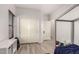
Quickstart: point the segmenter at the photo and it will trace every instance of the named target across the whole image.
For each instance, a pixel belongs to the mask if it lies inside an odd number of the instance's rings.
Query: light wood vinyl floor
[[[54,50],[54,45],[52,41],[53,40],[47,40],[49,41],[45,41],[42,43],[32,43],[22,44],[20,48],[17,52],[17,54],[52,54]]]

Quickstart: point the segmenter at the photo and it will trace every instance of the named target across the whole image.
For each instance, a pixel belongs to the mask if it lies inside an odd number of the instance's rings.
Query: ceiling
[[[51,12],[55,12],[56,10],[62,6],[64,5],[61,4],[17,4],[16,7],[27,8],[29,8],[39,10],[46,14],[50,14]]]
[[[78,18],[79,18],[79,6],[76,6],[76,7],[66,14],[60,18],[58,19],[63,20],[74,20]]]

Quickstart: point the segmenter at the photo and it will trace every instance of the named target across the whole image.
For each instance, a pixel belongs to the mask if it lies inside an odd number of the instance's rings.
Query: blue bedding
[[[78,46],[74,44],[69,44],[71,45],[64,46],[60,46],[55,48],[54,54],[79,54],[79,46]]]

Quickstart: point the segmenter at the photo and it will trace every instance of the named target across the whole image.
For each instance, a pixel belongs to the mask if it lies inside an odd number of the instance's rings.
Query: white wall
[[[79,18],[79,6],[76,7],[68,13],[59,19],[68,20],[74,20],[78,18]],[[77,22],[74,22],[74,44],[75,44],[79,45],[79,21],[75,21]],[[65,32],[64,31],[64,33],[65,33]]]
[[[55,39],[55,20],[65,12],[69,9],[75,5],[69,4],[71,5],[67,4],[66,6],[66,4],[62,6],[57,10],[53,13],[51,15],[52,29],[52,39]]]
[[[78,18],[79,18],[79,6],[76,7],[68,13],[59,19],[70,20],[74,20]],[[75,44],[79,45],[79,20],[77,21],[75,21],[74,24],[74,44]]]
[[[42,33],[42,29],[41,31],[42,28],[41,27],[43,23],[45,20],[43,20],[48,18],[44,18],[44,14],[42,13],[40,12],[42,11],[37,10],[24,8],[19,8],[18,6],[17,10],[17,14],[16,12],[17,16],[17,35],[20,39],[20,34],[19,36],[20,32],[20,25],[19,27],[20,17],[26,16],[25,17],[27,18],[34,19],[36,19],[36,20],[39,24],[39,26],[37,28],[39,29],[39,33],[36,34],[39,35],[39,39],[38,42],[42,42],[43,40],[42,35],[41,37]],[[37,24],[36,23],[36,25],[37,25]]]
[[[72,11],[71,11],[62,17],[63,17],[59,18],[64,20],[74,20],[74,19],[79,18],[79,6],[76,7],[76,8],[73,9]],[[76,21],[74,22],[74,44],[76,44],[79,45],[79,21]],[[70,42],[71,39],[68,40],[68,38],[67,35],[64,36],[62,35],[62,37],[60,35],[59,33],[56,35],[59,36],[58,38],[60,42],[61,41],[62,42],[64,39],[67,39],[66,41]],[[53,19],[52,23],[53,23],[52,31],[53,31],[52,35],[55,34],[55,31],[54,31],[54,25],[56,25],[54,24],[54,21],[56,19],[55,16],[53,15],[54,18],[55,18],[55,19]],[[67,33],[66,30],[63,32],[62,28],[66,28],[66,26],[65,25],[61,23],[62,25],[61,26],[63,26],[61,29],[62,31],[58,30],[62,34],[62,32],[65,34]],[[70,28],[69,26],[71,25],[66,24],[69,28],[67,30]],[[69,6],[68,6],[69,9]],[[71,32],[71,31],[68,31]],[[61,37],[61,40],[60,37]],[[64,37],[62,38],[62,37]],[[63,9],[64,10],[64,9]],[[59,28],[58,28],[59,29]],[[66,32],[66,33],[65,32]],[[71,34],[72,35],[72,34]],[[70,36],[70,35],[69,35]]]
[[[79,45],[79,21],[76,21],[74,24],[74,44],[75,44]]]
[[[8,33],[9,29],[9,25],[8,27],[9,23],[9,17],[8,14],[9,16],[8,12],[9,8],[15,15],[15,10],[14,5],[11,5],[7,4],[9,5],[6,4],[2,5],[4,4],[0,4],[0,41],[1,41],[9,39],[9,31]]]
[[[55,37],[55,20],[65,12],[73,6],[74,5],[69,4],[71,5],[65,4],[61,6],[60,5],[60,9],[59,7],[54,13],[51,13],[51,19],[50,17],[51,21],[51,26],[52,24],[51,29],[51,36],[53,43],[54,47],[52,48],[55,48],[55,42],[56,44],[55,40],[56,42]]]
[[[66,22],[60,21],[56,21],[56,40],[66,44],[70,44],[72,41],[72,22]]]

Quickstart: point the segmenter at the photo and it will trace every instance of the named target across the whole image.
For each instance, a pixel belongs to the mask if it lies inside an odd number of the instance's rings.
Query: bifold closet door
[[[75,44],[79,45],[79,21],[75,21],[74,24],[74,44]]]
[[[21,43],[29,43],[38,42],[39,40],[39,23],[38,19],[25,17],[20,17],[20,35],[21,41],[20,39]]]
[[[56,21],[56,40],[63,43],[67,44],[71,43],[72,35],[72,23],[70,22],[60,21]]]

